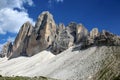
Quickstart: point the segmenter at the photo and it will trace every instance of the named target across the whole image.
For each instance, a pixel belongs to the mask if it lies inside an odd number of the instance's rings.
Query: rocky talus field
[[[58,26],[55,22],[51,13],[47,11],[43,11],[39,16],[34,27],[29,21],[24,23],[19,31],[19,32],[16,37],[14,42],[6,42],[6,43],[3,47],[0,53],[0,80],[120,80],[120,36],[117,35],[105,30],[99,31],[99,29],[98,28],[94,28],[90,31],[88,31],[86,27],[82,24],[77,24],[79,23],[72,22],[66,26],[62,23],[61,22]]]

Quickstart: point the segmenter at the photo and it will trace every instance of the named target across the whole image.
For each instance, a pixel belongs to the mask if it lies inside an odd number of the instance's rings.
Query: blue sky
[[[53,14],[56,24],[63,23],[66,25],[73,21],[78,23],[82,23],[89,31],[93,28],[96,27],[98,27],[100,31],[103,29],[107,30],[116,34],[120,35],[120,0],[11,0],[11,3],[10,0],[0,0],[0,47],[7,41],[13,41],[19,29],[24,22],[29,21],[33,24],[35,24],[35,20],[36,21],[39,14],[43,11],[49,11]]]

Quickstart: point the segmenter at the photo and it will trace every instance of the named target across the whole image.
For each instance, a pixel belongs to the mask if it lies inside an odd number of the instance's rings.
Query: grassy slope
[[[18,76],[14,77],[4,77],[0,76],[0,80],[58,80],[56,79],[55,79],[44,77],[43,76],[30,78],[31,77],[22,77]]]

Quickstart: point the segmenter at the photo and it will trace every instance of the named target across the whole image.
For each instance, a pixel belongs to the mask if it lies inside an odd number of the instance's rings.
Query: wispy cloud
[[[49,7],[51,7],[56,3],[63,3],[65,1],[63,0],[48,0]]]
[[[20,30],[19,29],[24,22],[29,21],[32,23],[34,23],[33,19],[29,17],[29,14],[27,13],[27,9],[25,9],[24,4],[31,6],[34,5],[33,1],[31,0],[10,0],[12,1],[6,0],[0,0],[0,34],[6,34],[6,32],[16,33]]]
[[[63,2],[63,0],[54,0],[57,2]]]

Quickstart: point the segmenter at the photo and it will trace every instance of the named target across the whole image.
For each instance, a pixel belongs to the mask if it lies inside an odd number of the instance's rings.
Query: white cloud
[[[0,52],[2,50],[3,44],[0,44]]]
[[[29,13],[28,15],[26,8],[25,10],[24,4],[26,4],[30,6],[34,5],[33,4],[33,1],[31,0],[10,0],[12,1],[6,0],[0,0],[0,34],[6,34],[6,32],[16,33],[20,30],[19,29],[22,25],[24,23],[27,21],[29,21],[34,24],[34,23],[33,19],[29,17]],[[17,8],[21,10],[19,11],[14,9]]]
[[[1,27],[0,28],[0,34],[6,34]]]
[[[12,1],[6,0],[0,0],[0,9],[5,8],[16,8],[23,9],[24,8],[23,5],[25,4],[29,4],[27,5],[32,6],[33,5],[33,1],[31,0],[10,0]]]
[[[0,51],[1,51],[3,47],[6,43],[6,42],[2,44],[0,44]]]

